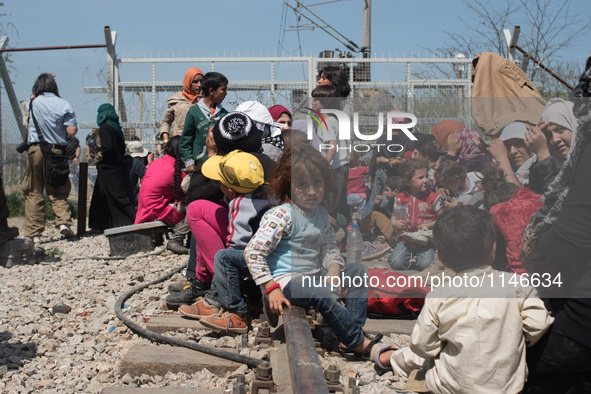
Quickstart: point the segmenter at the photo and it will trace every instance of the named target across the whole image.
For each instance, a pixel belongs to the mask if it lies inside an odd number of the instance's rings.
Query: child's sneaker
[[[222,331],[228,333],[234,333],[243,334],[248,332],[248,324],[245,319],[234,313],[226,312],[220,315],[211,316],[200,319],[200,323],[205,326],[211,328]]]
[[[386,369],[387,368],[381,364],[380,359],[380,355],[384,352],[391,350],[397,350],[401,347],[395,343],[389,343],[385,342],[376,344],[371,348],[370,355],[370,361],[373,361],[378,367],[382,369]]]
[[[182,315],[192,319],[200,320],[201,318],[219,315],[220,309],[216,306],[207,303],[203,297],[199,297],[195,303],[191,305],[183,305],[179,306],[178,310]]]
[[[433,240],[433,231],[429,229],[422,228],[417,231],[422,235],[425,236],[429,242],[432,242]]]
[[[364,240],[362,250],[362,260],[369,260],[379,258],[391,251],[390,246],[386,243],[378,244],[365,241]]]
[[[426,236],[419,231],[414,231],[416,232],[404,232],[402,235],[403,239],[408,242],[421,246],[425,245],[429,242]]]

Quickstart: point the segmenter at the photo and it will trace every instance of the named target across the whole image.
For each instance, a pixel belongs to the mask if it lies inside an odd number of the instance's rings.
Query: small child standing
[[[394,212],[394,208],[395,198],[399,192],[400,177],[396,176],[389,176],[386,181],[382,195],[377,195],[374,204],[374,211],[382,212],[387,218],[391,218]]]
[[[391,176],[386,180],[383,195],[378,195],[375,200],[374,209],[370,214],[363,217],[359,222],[359,228],[362,233],[374,232],[372,238],[376,242],[370,242],[366,241],[363,243],[362,256],[362,260],[369,260],[381,257],[390,252],[396,243],[397,233],[391,221],[394,211],[395,198],[398,193],[400,178],[396,176]],[[381,233],[376,235],[376,229]]]
[[[369,167],[360,165],[360,155],[356,152],[351,152],[349,155],[349,175],[347,183],[347,202],[351,209],[351,217],[356,212],[362,212],[364,208],[366,197],[367,199],[365,180],[365,176],[369,174]]]
[[[508,286],[511,274],[493,270],[490,265],[495,253],[495,230],[490,214],[472,206],[459,206],[444,213],[438,218],[434,228],[434,241],[443,264],[456,272],[458,277],[469,278],[462,282],[467,285],[437,287],[428,294],[411,336],[411,346],[396,350],[396,345],[386,343],[375,346],[372,350],[373,361],[381,368],[391,366],[396,374],[405,378],[415,370],[422,369],[416,375],[424,375],[423,388],[432,393],[521,393],[527,376],[526,357],[526,346],[531,346],[542,337],[553,321],[533,287],[516,283]],[[481,283],[477,288],[468,284]]]
[[[270,209],[264,216],[256,233],[244,251],[248,267],[255,282],[262,287],[272,313],[283,314],[283,306],[290,307],[292,303],[303,307],[311,306],[320,312],[341,343],[349,349],[367,358],[372,344],[379,342],[379,336],[370,341],[362,331],[366,318],[368,288],[361,286],[354,286],[368,271],[361,263],[345,264],[337,247],[334,233],[324,204],[331,204],[336,196],[334,174],[321,154],[308,144],[299,144],[291,146],[291,154],[287,150],[280,160],[275,176],[270,182],[269,189],[282,204]],[[344,306],[340,300],[341,286],[348,289]]]
[[[398,234],[405,233],[398,238],[398,242],[388,259],[389,265],[395,270],[415,269],[423,270],[429,267],[434,260],[435,249],[429,240],[417,231],[422,230],[428,230],[434,226],[437,214],[433,207],[438,195],[429,189],[428,164],[420,159],[410,159],[401,165],[400,178],[400,186],[401,192],[396,196],[394,210],[396,211],[398,207],[406,207],[406,218],[392,217],[392,225]]]
[[[203,78],[202,83],[202,90],[204,97],[188,110],[185,121],[180,143],[180,149],[181,157],[185,165],[187,173],[193,173],[196,169],[195,162],[201,159],[207,159],[206,140],[209,130],[218,120],[228,113],[221,105],[227,94],[228,79],[223,74],[215,72],[207,72]]]
[[[320,153],[324,156],[335,173],[337,193],[335,206],[329,210],[329,214],[335,219],[338,213],[342,214],[347,219],[347,223],[351,223],[350,211],[347,201],[347,181],[349,177],[348,157],[349,141],[344,139],[340,139],[338,133],[338,121],[335,115],[325,116],[326,122],[326,127],[323,121],[316,131],[319,142],[319,147]],[[336,92],[334,87],[329,85],[319,85],[313,90],[311,94],[313,98],[312,104],[315,110],[319,112],[323,109],[340,109],[340,98],[336,96]]]
[[[428,174],[431,186],[431,190],[434,190],[434,175],[436,170],[440,164],[441,157],[433,141],[429,141],[421,145],[417,149],[415,146],[415,150],[417,153],[417,158],[421,159],[427,162],[429,166],[429,170]]]

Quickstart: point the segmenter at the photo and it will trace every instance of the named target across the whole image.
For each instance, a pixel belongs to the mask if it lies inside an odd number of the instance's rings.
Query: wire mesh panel
[[[232,110],[243,101],[256,100],[267,106],[281,104],[295,112],[308,105],[311,90],[316,86],[319,71],[328,64],[345,68],[352,88],[351,98],[368,106],[376,105],[389,106],[384,111],[395,109],[416,114],[419,120],[418,129],[428,133],[432,125],[443,119],[457,119],[471,126],[470,105],[471,86],[468,73],[471,60],[426,58],[370,58],[262,57],[192,57],[188,58],[122,57],[114,62],[113,89],[108,88],[109,68],[105,49],[53,51],[47,63],[41,65],[37,62],[35,53],[20,52],[9,55],[8,70],[18,101],[28,100],[34,81],[41,72],[51,72],[58,63],[60,71],[56,76],[61,96],[73,105],[79,124],[79,138],[83,153],[85,149],[85,138],[96,123],[96,110],[104,101],[117,105],[122,125],[128,138],[132,127],[147,149],[154,150],[167,101],[173,94],[182,91],[182,81],[188,67],[199,67],[203,72],[218,71],[229,79],[228,94],[223,104],[226,109]],[[2,133],[1,160],[5,183],[11,187],[18,184],[24,172],[24,155],[17,154],[14,148],[22,139],[6,90],[2,88],[1,105]]]
[[[81,149],[85,150],[85,137],[96,124],[96,109],[103,103],[108,102],[107,93],[84,93],[85,86],[106,86],[106,57],[104,49],[76,49],[74,50],[49,51],[43,55],[44,63],[39,63],[39,52],[15,52],[3,56],[7,67],[7,73],[16,97],[17,105],[22,114],[26,108],[26,102],[31,95],[33,86],[38,76],[42,73],[54,73],[60,96],[70,103],[76,115],[79,127],[79,131],[77,137],[80,141]],[[24,174],[26,153],[18,154],[15,149],[17,145],[23,141],[20,128],[4,83],[1,89],[1,144],[0,148],[3,180],[7,193],[16,190],[18,185]],[[26,124],[27,116],[24,112],[24,121]]]

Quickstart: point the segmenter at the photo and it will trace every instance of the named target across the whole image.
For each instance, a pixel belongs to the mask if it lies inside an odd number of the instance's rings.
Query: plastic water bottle
[[[353,222],[352,227],[347,236],[347,263],[360,263],[362,260],[362,251],[363,243],[362,236],[358,228],[358,224]]]

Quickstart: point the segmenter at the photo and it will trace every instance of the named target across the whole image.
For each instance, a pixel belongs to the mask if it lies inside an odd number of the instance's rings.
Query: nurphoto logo
[[[384,134],[384,119],[386,122],[386,137],[387,141],[392,141],[394,133],[402,132],[405,136],[411,140],[416,141],[417,139],[410,130],[417,124],[417,119],[414,114],[395,111],[388,112],[384,118],[383,112],[379,112],[377,116],[377,131],[374,133],[361,133],[359,125],[359,112],[353,112],[353,128],[351,128],[351,121],[348,116],[344,111],[333,109],[320,109],[319,111],[309,108],[305,108],[308,109],[307,136],[308,140],[312,140],[315,132],[318,133],[328,130],[328,126],[324,114],[334,115],[338,122],[338,132],[337,136],[338,140],[345,140],[352,141],[351,131],[352,129],[356,140],[365,141],[373,141],[374,143],[356,143],[345,146],[336,146],[337,151],[344,149],[361,153],[369,152],[374,147],[378,152],[385,150],[392,152],[400,152],[404,149],[402,145],[396,143],[392,144],[375,143]],[[325,151],[335,147],[331,144],[319,144],[320,151]],[[314,129],[314,122],[317,126],[316,132]]]

